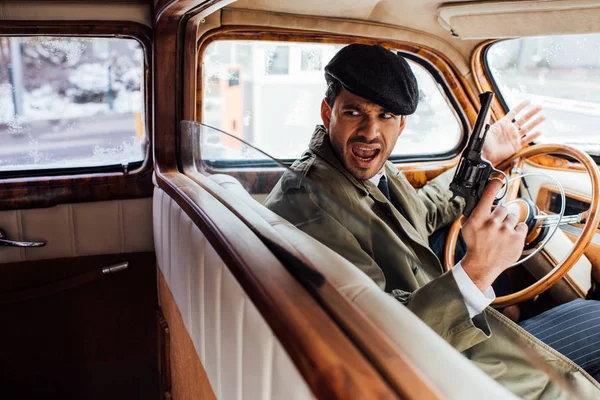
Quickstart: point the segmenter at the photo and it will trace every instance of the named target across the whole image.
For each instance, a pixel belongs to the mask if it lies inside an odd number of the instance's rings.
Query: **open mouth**
[[[351,146],[351,152],[354,158],[360,166],[365,167],[369,167],[373,162],[377,158],[382,149],[374,147],[365,145],[361,143],[356,143]]]

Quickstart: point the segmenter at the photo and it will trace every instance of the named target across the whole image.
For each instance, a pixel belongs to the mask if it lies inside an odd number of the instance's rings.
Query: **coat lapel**
[[[385,166],[391,193],[400,203],[404,208],[408,218],[404,217],[387,199],[375,185],[368,181],[359,181],[351,175],[339,160],[332,148],[329,140],[328,133],[322,125],[316,127],[309,145],[309,149],[321,157],[329,164],[340,172],[364,195],[368,195],[377,202],[379,206],[383,208],[393,221],[396,229],[404,233],[406,237],[422,247],[429,248],[427,235],[416,228],[423,219],[418,204],[409,201],[402,195],[402,191],[410,190],[414,190],[407,181],[405,182],[396,168],[390,162],[386,162]],[[408,187],[400,187],[400,185],[408,185]]]

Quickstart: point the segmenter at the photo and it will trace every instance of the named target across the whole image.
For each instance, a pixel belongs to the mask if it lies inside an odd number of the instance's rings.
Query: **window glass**
[[[305,150],[316,125],[321,124],[320,105],[326,90],[324,67],[343,45],[284,42],[244,41],[215,41],[208,46],[202,60],[203,79],[202,122],[239,137],[275,157],[282,159],[296,159]],[[392,154],[395,156],[444,154],[457,148],[462,136],[462,127],[443,90],[425,68],[409,60],[410,65],[418,80],[420,101],[416,113],[408,117],[407,125]],[[234,159],[233,154],[229,158],[227,151],[223,150],[223,159]],[[219,146],[219,138],[214,138],[213,145]]]
[[[487,62],[493,78],[510,109],[523,100],[529,100],[533,103],[543,106],[547,120],[541,125],[543,134],[539,141],[575,145],[600,156],[600,131],[597,127],[600,113],[600,34],[586,34],[584,35],[571,35],[524,38],[499,42],[491,46],[487,53]]]
[[[0,37],[0,141],[0,171],[56,169],[127,164],[143,160],[145,152],[144,79],[144,54],[140,43],[132,39],[31,36],[33,37]]]

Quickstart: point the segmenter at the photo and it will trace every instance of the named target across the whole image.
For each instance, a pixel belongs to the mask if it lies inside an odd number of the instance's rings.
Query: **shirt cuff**
[[[464,270],[460,262],[452,269],[453,276],[457,284],[471,318],[481,313],[496,297],[494,290],[491,286],[487,288],[482,292],[473,282]]]

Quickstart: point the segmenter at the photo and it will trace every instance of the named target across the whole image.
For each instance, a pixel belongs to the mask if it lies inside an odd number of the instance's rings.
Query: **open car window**
[[[298,158],[304,150],[316,125],[322,123],[319,110],[326,91],[324,67],[343,45],[292,42],[217,40],[208,45],[202,56],[202,107],[201,121],[224,130],[266,151],[279,159],[289,161]],[[419,87],[419,106],[411,117],[391,156],[396,159],[422,157],[450,157],[455,154],[463,136],[463,126],[458,114],[441,85],[431,73],[420,64],[409,59],[409,63],[417,79]]]
[[[12,177],[16,171],[47,174],[49,170],[84,169],[112,166],[120,167],[142,162],[146,154],[144,73],[145,69],[144,51],[140,42],[132,38],[40,36],[0,37],[0,159],[0,173]]]
[[[200,173],[219,183],[225,183],[224,187],[234,195],[243,196],[245,201],[256,201],[250,198],[249,188],[244,188],[233,176],[227,176],[227,170],[214,169],[215,161],[221,160],[224,154],[247,160],[264,160],[263,166],[282,168],[283,179],[276,184],[286,188],[286,199],[274,208],[271,202],[269,208],[293,225],[321,242],[344,257],[372,278],[376,272],[377,265],[372,254],[361,250],[350,231],[361,231],[361,236],[368,237],[374,252],[386,252],[399,246],[400,241],[392,239],[394,234],[387,224],[373,223],[345,206],[338,199],[341,193],[334,194],[331,187],[325,187],[301,174],[294,172],[283,163],[257,148],[232,135],[204,124],[190,121],[183,121],[180,127],[182,142],[182,159],[185,173]],[[530,361],[534,367],[551,372],[553,367],[529,349],[529,344],[525,343],[523,337],[514,335],[514,343],[531,357]],[[328,234],[327,229],[334,225],[342,225],[348,229],[345,235]],[[405,289],[397,286],[391,277],[381,288],[389,292],[396,288]],[[354,247],[358,250],[348,259],[347,247]],[[565,381],[558,384],[568,387],[569,383]],[[551,374],[561,380],[559,373]]]
[[[486,52],[487,67],[506,105],[510,109],[523,100],[529,100],[533,103],[543,106],[547,120],[540,126],[543,134],[539,141],[545,143],[558,143],[578,146],[593,155],[600,155],[600,130],[598,126],[600,115],[600,58],[598,52],[600,45],[600,34],[585,34],[583,35],[570,35],[522,38],[502,41],[492,44]]]

